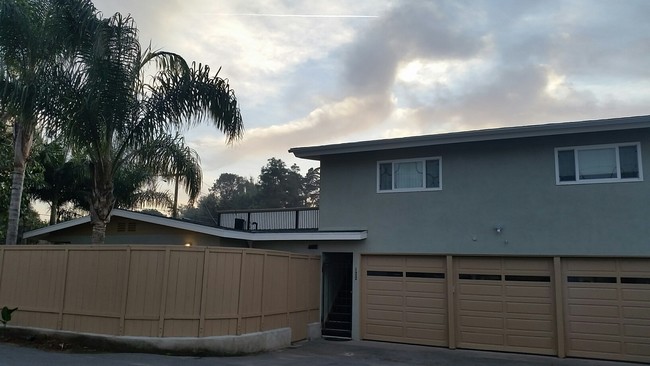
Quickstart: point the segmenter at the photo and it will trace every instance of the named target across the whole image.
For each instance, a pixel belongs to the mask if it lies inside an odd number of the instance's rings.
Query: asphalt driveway
[[[23,366],[46,366],[60,365],[79,366],[83,365],[98,366],[120,365],[139,366],[205,366],[209,365],[230,366],[275,366],[297,365],[318,366],[361,366],[366,365],[380,366],[413,365],[459,366],[468,365],[503,366],[519,365],[542,366],[558,365],[563,366],[599,366],[634,365],[630,363],[613,362],[579,359],[561,359],[554,357],[525,355],[494,352],[471,351],[364,341],[337,342],[333,341],[318,340],[299,344],[283,350],[255,355],[236,357],[186,357],[145,354],[112,353],[90,354],[75,354],[45,351],[0,342],[0,365]]]

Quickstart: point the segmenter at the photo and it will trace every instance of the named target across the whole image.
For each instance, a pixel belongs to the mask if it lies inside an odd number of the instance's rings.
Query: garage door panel
[[[548,349],[552,349],[555,347],[554,340],[549,335],[542,337],[537,336],[517,335],[510,335],[506,337],[507,344],[514,347],[532,348],[536,348],[545,350]]]
[[[634,288],[622,288],[621,291],[622,296],[622,300],[627,301],[633,301],[650,302],[650,288],[646,289]]]
[[[362,338],[366,339],[430,345],[448,345],[446,285],[445,279],[446,257],[424,256],[391,256],[371,255],[362,257],[363,270],[366,275],[362,287],[365,307],[362,316]],[[394,324],[386,323],[385,318],[400,322]],[[370,269],[376,276],[367,275]]]
[[[392,296],[384,295],[386,296],[376,295],[367,295],[367,303],[374,305],[386,305],[399,306],[403,306],[403,297],[397,296]]]
[[[473,269],[489,269],[497,271],[500,271],[500,264],[495,263],[491,261],[486,261],[485,258],[479,257],[457,257],[455,259],[458,270]]]
[[[476,333],[469,331],[462,331],[461,334],[462,341],[471,348],[482,348],[481,345],[486,345],[499,346],[504,344],[504,337],[502,334],[494,333],[488,333],[482,332]]]
[[[638,259],[628,258],[619,262],[619,269],[627,275],[631,273],[635,273],[642,276],[648,276],[649,272],[648,265],[648,259]]]
[[[461,302],[460,306],[460,310],[475,311],[485,312],[490,313],[502,313],[504,310],[503,304],[499,301],[500,302],[494,301],[484,301],[470,300],[466,300]]]
[[[602,259],[592,258],[594,259],[582,260],[578,259],[574,260],[569,259],[564,261],[564,267],[567,271],[572,272],[582,272],[593,273],[595,269],[600,273],[606,273],[608,272],[616,274],[617,270],[617,264],[609,259]]]
[[[366,313],[368,319],[378,320],[399,321],[403,321],[404,319],[402,311],[379,310],[375,309],[369,308]]]
[[[624,324],[623,327],[623,335],[630,337],[643,337],[647,339],[650,344],[650,338],[648,338],[650,335],[650,324],[643,325],[631,324]]]
[[[403,267],[405,258],[402,256],[365,256],[366,269],[369,270],[376,269],[378,268],[383,270],[391,268],[394,269],[399,269]]]
[[[622,350],[622,346],[620,342],[600,340],[595,340],[582,339],[569,342],[572,350],[581,351],[585,351],[594,354],[600,353],[604,356],[607,354],[620,354]]]
[[[639,356],[649,356],[650,358],[650,344],[648,343],[640,343],[630,342],[626,344],[626,350],[628,354]]]
[[[543,273],[548,273],[552,270],[553,266],[551,261],[535,259],[535,258],[528,259],[524,258],[503,258],[503,268],[505,272],[510,273],[514,273],[518,272],[525,273],[530,273],[536,271]]]
[[[619,307],[612,305],[590,305],[583,303],[568,305],[568,314],[574,316],[595,318],[593,317],[600,317],[605,319],[610,318],[619,318]]]
[[[496,284],[492,283],[459,283],[458,289],[460,294],[464,294],[468,293],[473,295],[472,296],[482,295],[489,296],[501,297],[502,293],[502,288],[499,282]]]
[[[420,292],[431,296],[435,296],[435,294],[439,294],[443,293],[446,287],[444,282],[435,282],[427,281],[429,282],[420,281],[406,280],[404,284],[405,291],[414,292]]]
[[[437,269],[441,271],[444,271],[446,267],[446,259],[442,257],[418,256],[405,256],[405,266],[411,270],[417,269],[421,269],[430,270]]]
[[[620,334],[621,330],[620,324],[614,323],[609,323],[579,322],[573,322],[570,327],[570,330],[575,333],[580,333],[590,335],[615,335]]]
[[[405,334],[406,338],[411,339],[428,339],[432,340],[437,339],[441,339],[446,337],[446,329],[442,330],[443,329],[435,330],[437,329],[417,328],[407,328]]]
[[[379,290],[380,291],[394,291],[398,293],[402,291],[402,280],[385,280],[371,279],[371,277],[366,281],[366,286],[367,291]]]
[[[427,310],[444,308],[446,304],[446,299],[425,298],[413,296],[409,296],[405,298],[405,305],[410,308],[417,308],[412,310],[423,309],[427,309]]]
[[[540,286],[520,286],[512,285],[506,287],[505,292],[506,296],[511,297],[531,298],[535,301],[540,298],[549,298],[552,294],[552,289],[548,285]]]
[[[470,316],[461,316],[459,319],[459,325],[460,325],[467,329],[478,328],[495,329],[499,328],[503,328],[504,322],[503,318],[499,317]]]
[[[553,261],[547,258],[472,258],[472,260],[459,259],[456,269],[458,290],[457,294],[459,347],[494,350],[548,354],[556,354],[554,290],[551,285]]]
[[[553,306],[550,304],[542,304],[531,302],[522,303],[506,302],[506,312],[510,314],[518,314],[533,315],[537,314],[546,315],[551,315],[553,311]]]
[[[650,311],[647,306],[645,307],[627,306],[629,307],[623,307],[623,315],[626,319],[635,320],[650,320]],[[648,333],[650,336],[650,331]]]
[[[368,332],[376,336],[382,336],[399,337],[403,335],[403,328],[402,324],[396,325],[371,324],[367,326]]]
[[[627,361],[650,362],[650,279],[650,259],[576,259],[563,260],[563,274],[565,290],[565,312],[567,316],[567,352],[568,356],[595,357]]]
[[[608,288],[599,287],[595,286],[583,287],[574,287],[569,289],[568,295],[570,298],[581,299],[611,300],[618,300],[618,292],[614,285]]]
[[[410,312],[405,315],[406,322],[411,323],[416,323],[424,325],[422,326],[427,326],[436,324],[441,325],[446,325],[446,314],[421,313],[416,313]]]
[[[542,331],[553,332],[555,328],[555,323],[551,321],[547,320],[523,319],[506,319],[506,325],[508,329],[517,330],[528,330],[533,329],[537,331]]]

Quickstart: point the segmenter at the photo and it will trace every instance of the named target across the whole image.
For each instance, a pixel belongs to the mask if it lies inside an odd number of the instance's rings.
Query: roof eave
[[[498,128],[409,137],[346,143],[308,147],[298,147],[290,149],[289,152],[300,158],[319,160],[326,155],[330,155],[365,152],[381,150],[409,148],[438,145],[523,138],[607,131],[646,128],[650,128],[650,115],[573,122],[555,123]]]
[[[332,240],[353,241],[363,240],[367,238],[367,231],[316,232],[283,232],[279,233],[261,232],[254,232],[231,230],[203,225],[171,219],[164,217],[145,214],[119,209],[114,209],[111,215],[164,226],[178,229],[191,231],[222,238],[252,241],[328,241]],[[30,231],[23,234],[23,239],[31,238],[90,222],[90,216],[80,218]]]

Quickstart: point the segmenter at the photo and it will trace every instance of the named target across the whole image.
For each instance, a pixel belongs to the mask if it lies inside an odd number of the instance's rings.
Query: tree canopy
[[[91,11],[82,22],[84,38],[69,62],[62,62],[50,70],[47,86],[54,97],[43,110],[51,132],[59,135],[88,160],[91,179],[90,183],[89,208],[93,228],[92,243],[103,243],[112,208],[117,204],[115,179],[129,166],[140,166],[155,174],[172,176],[184,183],[191,196],[196,194],[197,181],[200,188],[200,171],[195,163],[199,160],[179,144],[177,132],[200,123],[208,122],[225,134],[227,144],[243,136],[243,124],[237,100],[227,80],[220,77],[204,64],[188,64],[179,54],[141,47],[133,18],[118,13],[107,19]],[[179,149],[170,149],[172,143]],[[178,166],[181,160],[186,166]]]
[[[252,176],[248,178],[232,173],[222,173],[209,190],[209,194],[200,197],[196,207],[189,205],[182,209],[181,217],[213,225],[216,221],[216,213],[220,211],[255,209],[311,207],[317,207],[319,202],[320,180],[320,168],[310,168],[306,174],[302,176],[299,168],[295,163],[289,168],[282,159],[270,158],[262,168],[256,181]]]

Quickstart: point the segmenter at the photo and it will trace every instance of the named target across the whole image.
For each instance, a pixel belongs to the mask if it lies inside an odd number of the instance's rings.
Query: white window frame
[[[636,182],[643,181],[643,177],[641,145],[640,142],[630,142],[626,143],[618,143],[594,145],[571,146],[554,148],[555,162],[555,171],[556,185],[594,184],[604,183],[627,182]],[[580,173],[579,156],[578,152],[580,151],[598,149],[604,149],[607,148],[613,148],[616,154],[617,178],[588,179],[580,179]],[[621,178],[621,165],[619,153],[619,147],[636,146],[637,150],[637,159],[639,174],[639,178]],[[574,150],[575,181],[560,181],[559,154],[560,151]]]
[[[386,160],[377,162],[376,169],[376,193],[416,192],[425,191],[438,191],[442,190],[442,159],[439,155],[435,157],[408,159]],[[395,189],[394,168],[394,164],[398,163],[421,162],[425,170],[426,168],[426,162],[432,160],[438,160],[439,187],[426,188],[426,169],[423,175],[422,187]],[[380,168],[381,164],[386,164],[391,163],[391,172],[393,172],[391,181],[392,185],[391,189],[387,190],[380,190],[381,179],[380,174]]]

